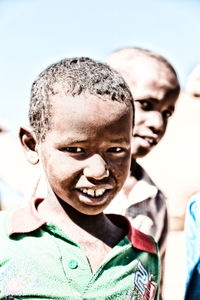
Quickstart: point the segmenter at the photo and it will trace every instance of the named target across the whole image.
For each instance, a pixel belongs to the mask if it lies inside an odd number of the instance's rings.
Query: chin
[[[142,148],[137,149],[137,152],[133,153],[132,152],[132,157],[136,159],[138,158],[142,158],[146,156],[147,154],[151,152],[152,148],[150,149]]]
[[[100,215],[105,209],[105,207],[97,209],[90,209],[92,208],[88,209],[85,209],[79,210],[80,213],[85,215],[92,216]]]

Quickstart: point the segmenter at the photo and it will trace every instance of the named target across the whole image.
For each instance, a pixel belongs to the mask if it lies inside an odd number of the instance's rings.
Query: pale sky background
[[[89,0],[0,0],[0,90],[1,94],[0,107],[0,120],[16,135],[19,125],[27,122],[28,107],[31,85],[39,73],[49,65],[65,57],[85,56],[104,61],[108,55],[115,49],[126,46],[138,46],[153,50],[165,56],[174,66],[178,74],[183,89],[190,71],[200,62],[200,0]]]

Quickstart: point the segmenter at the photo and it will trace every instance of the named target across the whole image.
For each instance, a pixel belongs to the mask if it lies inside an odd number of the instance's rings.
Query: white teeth
[[[149,142],[149,143],[153,143],[153,139],[151,138],[145,137],[145,140]]]
[[[88,189],[87,192],[87,194],[94,197],[95,195],[95,191],[91,189]]]
[[[102,196],[106,190],[107,189],[96,189],[98,190],[84,188],[80,190],[82,191],[82,192],[89,195],[90,196],[95,197],[93,196],[97,197]]]
[[[97,197],[103,195],[103,194],[105,191],[105,189],[98,189],[100,190],[96,190],[96,195]]]
[[[146,140],[150,142],[153,140],[147,137],[145,137]]]

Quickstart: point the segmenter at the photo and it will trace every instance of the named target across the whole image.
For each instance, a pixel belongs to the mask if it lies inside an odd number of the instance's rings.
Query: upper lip
[[[143,139],[146,139],[150,144],[155,145],[158,143],[159,139],[159,137],[154,135],[148,135],[138,134],[134,134],[134,137],[139,137]]]

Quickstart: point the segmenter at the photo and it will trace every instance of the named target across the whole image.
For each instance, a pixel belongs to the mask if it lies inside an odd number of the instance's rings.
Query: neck
[[[75,209],[71,206],[60,199],[54,194],[54,196],[48,197],[38,205],[38,211],[41,216],[47,222],[52,221],[55,223],[65,231],[75,236],[79,236],[81,231],[102,241],[111,247],[116,244],[116,240],[115,242],[113,238],[117,229],[119,236],[119,241],[123,236],[125,231],[117,227],[109,220],[103,212],[97,215],[87,215],[80,212]]]
[[[109,220],[105,215],[103,212],[99,214],[95,215],[87,215],[82,213],[78,211],[68,204],[63,202],[62,200],[59,200],[60,204],[62,207],[65,213],[70,220],[72,222],[78,226],[79,227],[91,234],[99,237],[105,233],[106,232]]]
[[[143,175],[143,171],[140,165],[137,163],[135,158],[133,157],[132,156],[130,171],[131,176],[132,176],[133,178],[134,176],[137,181],[141,180],[141,179]]]

